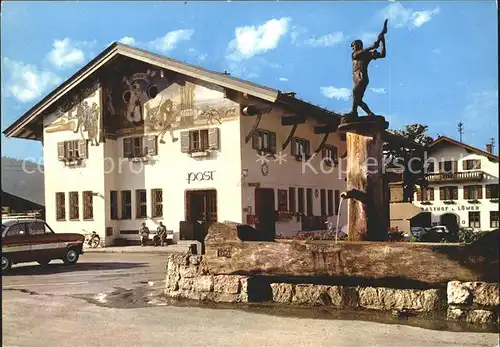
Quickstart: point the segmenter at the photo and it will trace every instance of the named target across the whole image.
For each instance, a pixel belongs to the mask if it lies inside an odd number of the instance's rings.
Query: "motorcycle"
[[[94,231],[91,232],[93,233],[86,233],[85,230],[81,229],[85,232],[85,239],[84,243],[86,244],[91,248],[97,248],[100,244],[100,238],[98,234]]]

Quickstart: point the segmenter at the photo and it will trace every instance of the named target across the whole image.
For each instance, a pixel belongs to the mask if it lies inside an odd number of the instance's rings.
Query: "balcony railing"
[[[428,174],[426,179],[430,182],[445,181],[481,181],[484,176],[484,171],[467,171],[465,172],[442,173]]]

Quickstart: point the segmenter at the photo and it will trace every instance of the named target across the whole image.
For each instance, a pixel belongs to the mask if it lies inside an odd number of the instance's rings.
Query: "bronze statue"
[[[347,116],[350,117],[357,117],[358,115],[357,109],[360,107],[366,112],[368,116],[375,116],[369,108],[367,104],[363,102],[363,97],[369,83],[368,70],[368,66],[371,61],[377,59],[384,58],[386,54],[385,34],[387,33],[387,20],[385,20],[383,28],[378,37],[376,42],[371,46],[363,50],[363,42],[360,40],[354,40],[351,44],[352,49],[353,75],[354,86],[352,92],[353,101],[352,110]],[[376,51],[381,42],[382,45],[381,52]]]

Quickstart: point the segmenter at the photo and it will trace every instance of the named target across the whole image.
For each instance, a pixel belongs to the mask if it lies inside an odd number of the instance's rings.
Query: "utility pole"
[[[490,139],[491,149],[491,153],[494,154],[494,151],[495,141],[494,137],[491,137]]]
[[[461,122],[459,122],[457,126],[458,129],[460,142],[462,142],[463,128],[463,123]]]

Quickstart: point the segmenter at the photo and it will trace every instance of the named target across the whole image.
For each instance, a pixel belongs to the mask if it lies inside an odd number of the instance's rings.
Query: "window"
[[[93,218],[93,195],[92,191],[84,191],[83,194],[83,219],[86,220],[92,220]]]
[[[322,150],[322,157],[323,161],[326,165],[330,165],[330,166],[335,164],[338,162],[338,158],[337,149],[335,146],[327,145]]]
[[[38,222],[33,222],[28,224],[27,223],[27,228],[30,235],[42,235],[48,232],[45,227],[44,223]]]
[[[476,212],[469,212],[469,227],[476,228],[480,228],[480,212],[474,211]]]
[[[338,213],[340,201],[340,192],[339,190],[335,190],[335,215],[339,214]]]
[[[252,148],[263,152],[272,154],[276,153],[276,133],[267,130],[257,129],[254,134],[252,140]]]
[[[498,199],[499,197],[499,185],[497,184],[489,184],[491,185],[486,185],[486,198],[489,199]]]
[[[464,186],[463,189],[463,198],[467,200],[473,200],[482,199],[482,186],[480,185],[470,185],[468,186]]]
[[[63,161],[71,161],[76,160],[83,159],[87,157],[87,140],[74,140],[72,141],[59,142],[57,145],[57,150],[58,160]]]
[[[419,200],[422,201],[433,201],[434,199],[434,188],[428,187],[423,187],[421,188],[417,188],[417,192]]]
[[[130,190],[126,190],[121,192],[122,204],[122,208],[121,219],[131,219],[132,213],[131,192]]]
[[[126,158],[134,158],[143,157],[148,154],[148,150],[147,145],[144,137],[131,137],[123,139],[123,156]]]
[[[302,214],[304,214],[305,209],[304,208],[304,188],[298,188],[298,212]]]
[[[328,216],[333,216],[334,214],[334,205],[333,190],[329,190],[327,191],[328,205]]]
[[[26,235],[25,230],[25,224],[23,223],[19,223],[21,224],[16,224],[9,227],[8,231],[6,236],[17,236]]]
[[[69,192],[69,201],[70,207],[69,205],[70,210],[69,213],[70,211],[69,219],[72,220],[79,220],[79,201],[78,192]]]
[[[162,189],[153,189],[152,191],[151,189],[152,209],[152,216],[153,218],[162,217],[163,215],[163,198]]]
[[[278,211],[288,211],[288,191],[285,189],[278,189],[277,193],[278,197]]]
[[[440,187],[440,200],[444,201],[451,200],[457,200],[458,198],[458,187],[456,186],[447,186],[445,187]]]
[[[309,216],[313,216],[313,191],[311,188],[307,188],[306,193],[307,211],[307,215]]]
[[[490,227],[493,228],[499,228],[500,222],[500,212],[498,211],[490,211]]]
[[[469,160],[462,160],[463,170],[480,170],[481,168],[481,160],[479,159],[471,159]]]
[[[110,191],[110,218],[111,220],[115,220],[118,219],[118,192],[116,191]]]
[[[291,147],[291,155],[296,157],[297,161],[298,160],[308,157],[310,152],[310,143],[308,140],[297,138],[292,138]]]
[[[145,218],[147,215],[147,205],[146,194],[146,190],[142,189],[138,190],[136,190],[136,218]]]
[[[321,189],[320,192],[320,200],[321,216],[326,216],[327,214],[326,209],[327,211],[326,204],[326,191],[325,189]]]
[[[445,161],[443,162],[439,162],[439,171],[442,173],[453,173],[457,171],[457,161]]]
[[[220,138],[219,128],[210,128],[208,129],[202,129],[198,130],[186,131],[181,132],[181,152],[186,153],[191,153],[204,152],[208,150],[218,150],[220,146],[219,136]]]
[[[435,169],[434,162],[430,161],[428,162],[427,163],[427,169],[426,173],[434,173]]]
[[[297,212],[296,211],[296,200],[295,189],[294,187],[290,187],[288,191],[289,207],[289,211],[293,213]]]
[[[56,220],[65,220],[66,218],[65,205],[65,193],[63,192],[57,192],[56,195]]]

